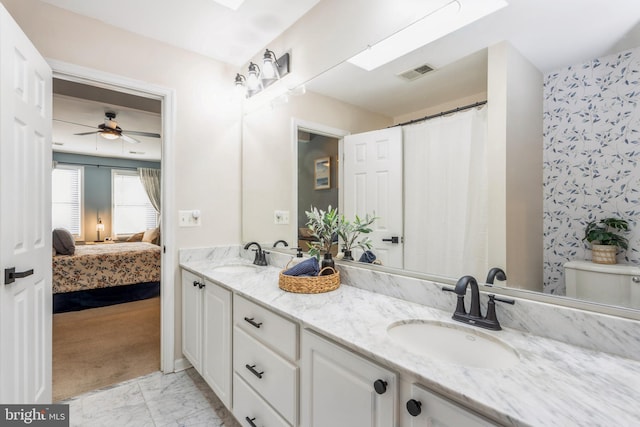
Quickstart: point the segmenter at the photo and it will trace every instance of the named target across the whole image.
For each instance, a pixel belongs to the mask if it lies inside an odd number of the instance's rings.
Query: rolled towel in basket
[[[312,257],[294,266],[283,272],[284,275],[293,276],[317,276],[320,270],[318,261],[316,257]]]

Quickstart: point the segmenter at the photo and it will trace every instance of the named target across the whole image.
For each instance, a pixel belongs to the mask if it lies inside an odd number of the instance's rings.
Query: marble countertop
[[[561,342],[506,328],[501,331],[481,331],[501,339],[517,351],[520,362],[510,368],[492,369],[467,367],[420,356],[402,348],[387,335],[387,329],[392,323],[416,319],[439,321],[460,324],[451,320],[454,304],[448,312],[344,285],[332,292],[312,295],[289,293],[278,288],[279,268],[269,266],[239,271],[216,270],[217,265],[249,263],[246,259],[233,258],[222,261],[183,261],[180,266],[214,281],[311,329],[402,374],[409,375],[425,386],[505,425],[522,426],[640,426],[640,362],[600,352],[588,350]]]

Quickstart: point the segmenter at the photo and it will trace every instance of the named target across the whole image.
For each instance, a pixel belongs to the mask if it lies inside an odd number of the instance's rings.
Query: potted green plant
[[[343,259],[348,260],[353,260],[352,255],[352,250],[355,248],[359,248],[363,250],[371,249],[372,242],[368,235],[358,241],[358,238],[363,234],[368,234],[374,230],[370,227],[377,217],[368,215],[367,213],[363,219],[356,215],[355,220],[352,222],[341,216],[338,230],[338,234],[342,240],[342,242],[344,249],[344,255]]]
[[[592,247],[592,260],[594,263],[607,264],[616,264],[616,254],[618,248],[624,249],[628,249],[628,239],[618,233],[629,231],[628,221],[622,219],[611,217],[588,223],[585,229],[585,235],[582,240],[591,243]]]
[[[339,228],[339,217],[337,209],[333,209],[329,204],[327,211],[311,206],[311,210],[305,212],[308,220],[307,227],[311,230],[311,234],[316,240],[312,242],[308,243],[310,256],[315,256],[319,258],[320,253],[324,255],[321,266],[321,268],[330,267],[335,268],[335,264],[332,258],[331,250],[333,245],[337,242],[335,241]],[[324,274],[332,274],[331,270],[325,270]]]

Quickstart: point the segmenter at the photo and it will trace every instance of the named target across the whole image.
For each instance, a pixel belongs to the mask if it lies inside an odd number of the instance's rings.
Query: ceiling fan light
[[[114,132],[106,131],[102,131],[104,132],[100,132],[100,136],[105,139],[110,140],[114,140],[119,138],[120,136],[118,133]]]

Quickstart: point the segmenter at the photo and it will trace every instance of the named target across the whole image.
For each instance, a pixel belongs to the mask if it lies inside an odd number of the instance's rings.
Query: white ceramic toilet
[[[564,264],[566,291],[566,296],[589,301],[631,308],[640,309],[640,266],[624,264],[607,265],[594,263],[589,261],[571,261]]]

